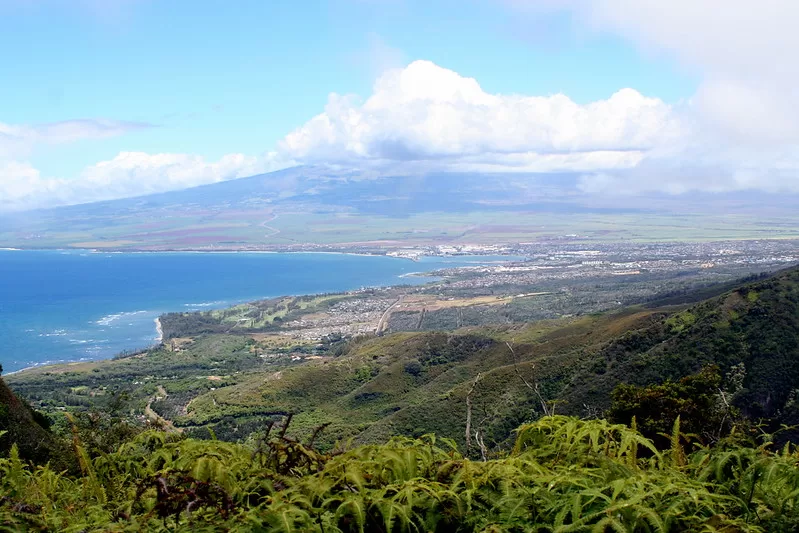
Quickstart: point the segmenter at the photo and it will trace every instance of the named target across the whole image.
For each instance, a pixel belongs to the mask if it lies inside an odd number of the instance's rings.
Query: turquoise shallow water
[[[156,340],[155,318],[164,312],[200,310],[225,307],[240,302],[275,296],[344,291],[364,287],[426,282],[422,277],[399,277],[408,273],[453,266],[481,263],[510,258],[478,257],[425,258],[418,262],[387,257],[331,254],[195,253],[93,253],[70,251],[2,251],[0,255],[0,360],[6,373],[30,366],[55,362],[108,358],[124,350],[132,350],[152,345]]]

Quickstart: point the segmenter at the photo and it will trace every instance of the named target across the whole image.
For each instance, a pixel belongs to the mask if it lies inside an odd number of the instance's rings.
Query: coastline
[[[68,363],[112,359],[127,350],[122,350],[117,352],[87,357],[80,355],[73,357],[65,356],[63,360],[42,362],[11,370],[7,375],[34,369],[43,366]],[[381,257],[380,255],[348,252],[318,251],[304,251],[278,252],[264,251],[258,252],[246,251],[236,252],[206,251],[184,252],[171,252],[178,254],[192,253],[247,254],[259,253],[274,254],[298,254],[311,255],[316,254],[367,257]],[[398,273],[395,278],[386,280],[386,284],[378,283],[354,287],[345,292],[362,290],[366,288],[387,287],[397,287],[402,286],[413,280],[413,284],[418,284],[414,278],[424,277],[424,270],[417,270],[413,272]],[[164,328],[159,316],[153,318],[151,314],[144,323],[154,324],[155,336],[151,326],[143,331],[143,339],[152,348],[162,344],[164,340]],[[41,249],[35,250],[29,249],[21,251],[59,252],[78,255],[85,255],[87,250]],[[235,305],[238,301],[230,300],[214,302],[213,308],[225,308]],[[301,296],[319,294],[326,294],[331,291],[313,292],[308,292],[301,290],[296,292],[292,291],[286,295]],[[268,296],[259,295],[240,300],[242,303],[267,298]],[[116,252],[126,254],[146,254],[155,256],[164,252]],[[412,260],[412,258],[382,255],[387,258]],[[99,322],[93,318],[90,322],[94,328]],[[97,251],[98,256],[110,252]],[[192,309],[192,312],[207,310],[203,309]],[[418,281],[423,284],[432,280]],[[435,265],[426,265],[433,269]],[[118,313],[124,315],[127,319],[127,313]],[[101,325],[110,327],[110,323]],[[120,318],[114,314],[113,319]],[[96,342],[93,339],[85,342]],[[145,311],[137,311],[134,313],[142,313]],[[439,268],[446,265],[437,265]],[[159,313],[165,311],[161,309]]]
[[[409,257],[389,255],[388,251],[360,252],[321,250],[252,250],[246,249],[236,250],[184,249],[167,249],[149,250],[132,248],[134,249],[70,248],[6,248],[0,247],[0,251],[50,252],[104,254],[321,254],[372,257],[386,257],[394,259],[407,259],[415,262],[417,260]],[[439,257],[434,255],[421,255],[418,257]]]

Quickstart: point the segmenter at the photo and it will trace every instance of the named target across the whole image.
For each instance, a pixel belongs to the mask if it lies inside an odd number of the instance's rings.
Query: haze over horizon
[[[84,0],[80,2],[0,0],[0,63],[9,82],[0,85],[0,212],[8,212],[142,195],[239,178],[298,165],[334,165],[380,175],[440,172],[511,173],[577,173],[575,191],[597,195],[738,191],[799,192],[799,97],[792,89],[799,80],[799,36],[794,30],[799,4],[785,0],[764,0],[755,10],[744,0],[658,3],[653,0],[485,0],[425,2],[413,0],[320,0],[292,6],[242,1],[235,10],[180,1],[163,3],[147,0]]]

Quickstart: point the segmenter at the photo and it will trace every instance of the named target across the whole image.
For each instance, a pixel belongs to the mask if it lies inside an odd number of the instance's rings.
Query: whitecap
[[[67,336],[69,332],[66,330],[62,329],[58,329],[51,332],[45,333],[41,333],[37,336],[42,337],[58,337]]]
[[[188,303],[183,304],[184,307],[193,308],[199,308],[217,306],[225,305],[226,301],[212,301],[210,302]]]
[[[139,310],[137,311],[116,313],[107,315],[94,322],[96,324],[102,326],[108,326],[113,324],[123,318],[127,318],[147,313],[149,312],[145,310]]]

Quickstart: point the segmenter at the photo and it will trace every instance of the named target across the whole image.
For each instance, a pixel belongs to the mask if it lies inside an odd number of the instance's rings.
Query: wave
[[[62,329],[58,329],[51,332],[45,333],[41,333],[37,336],[42,337],[57,337],[66,336],[70,333],[66,330]]]
[[[72,344],[91,344],[89,343],[96,344],[106,344],[110,342],[110,339],[68,339],[68,342]]]
[[[219,306],[225,305],[228,302],[224,301],[213,301],[209,302],[189,303],[184,303],[183,306],[189,308],[201,308]]]
[[[94,357],[80,357],[76,358],[51,359],[43,361],[33,361],[22,363],[28,366],[9,372],[4,375],[10,375],[17,374],[26,370],[49,365],[64,364],[71,363],[93,361],[97,359]]]
[[[139,311],[124,312],[107,315],[94,322],[96,324],[102,326],[110,326],[119,321],[120,320],[148,313],[150,311],[144,310],[137,310]]]

